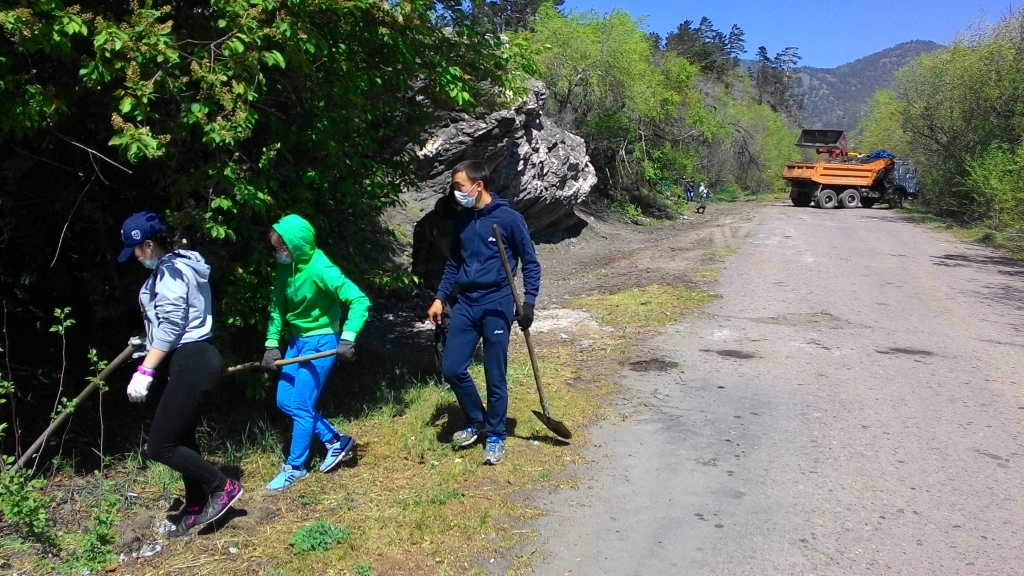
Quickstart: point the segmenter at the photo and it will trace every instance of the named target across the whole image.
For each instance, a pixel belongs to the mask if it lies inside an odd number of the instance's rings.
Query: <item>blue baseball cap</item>
[[[157,214],[150,212],[138,212],[127,218],[121,227],[121,233],[124,244],[124,248],[116,260],[123,263],[132,256],[134,247],[151,238],[166,229],[166,225]]]

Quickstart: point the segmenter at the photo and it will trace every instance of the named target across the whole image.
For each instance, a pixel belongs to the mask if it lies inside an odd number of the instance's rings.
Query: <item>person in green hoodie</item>
[[[316,410],[315,405],[335,361],[353,361],[355,356],[354,340],[368,317],[369,299],[316,246],[314,230],[310,223],[298,215],[287,215],[274,224],[269,235],[277,263],[263,366],[267,370],[276,370],[275,362],[282,359],[280,348],[282,335],[287,324],[288,334],[285,358],[301,357],[335,349],[335,356],[286,365],[281,371],[277,394],[277,406],[293,420],[293,432],[289,455],[280,472],[265,488],[272,491],[282,490],[308,474],[305,468],[314,432],[326,446],[326,454],[319,470],[326,473],[354,454],[355,442],[351,437],[340,433]],[[342,325],[342,304],[349,309]]]

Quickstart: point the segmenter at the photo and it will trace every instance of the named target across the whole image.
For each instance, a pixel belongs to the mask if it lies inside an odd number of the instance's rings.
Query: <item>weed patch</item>
[[[333,523],[321,520],[298,529],[288,542],[295,554],[300,554],[308,552],[325,552],[336,544],[343,542],[348,539],[350,535],[348,531]]]
[[[693,290],[682,287],[668,287],[656,285],[633,289],[615,294],[590,296],[577,300],[577,305],[593,313],[600,324],[625,332],[637,332],[644,333],[660,328],[677,321],[681,315],[704,306],[715,298],[714,294],[705,290]]]

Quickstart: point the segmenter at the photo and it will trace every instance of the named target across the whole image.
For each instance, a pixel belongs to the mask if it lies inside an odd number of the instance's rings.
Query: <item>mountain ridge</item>
[[[800,76],[797,93],[804,96],[804,105],[799,113],[805,127],[855,130],[862,118],[864,107],[877,90],[891,87],[894,75],[898,69],[920,56],[944,48],[941,44],[927,40],[909,40],[833,68],[799,67],[794,70]]]

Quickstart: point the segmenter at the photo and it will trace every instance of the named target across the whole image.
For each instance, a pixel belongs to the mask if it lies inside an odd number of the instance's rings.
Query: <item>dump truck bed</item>
[[[844,186],[871,187],[883,171],[893,165],[894,161],[888,158],[869,159],[865,157],[842,162],[792,163],[787,164],[783,174],[783,179],[790,181],[805,181],[828,186]]]

